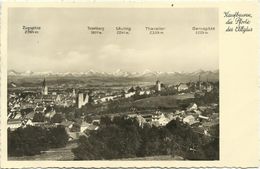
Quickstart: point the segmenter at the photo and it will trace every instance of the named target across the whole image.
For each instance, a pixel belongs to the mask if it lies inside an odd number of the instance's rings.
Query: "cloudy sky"
[[[32,9],[28,8],[15,8],[9,10],[8,31],[8,69],[13,69],[17,71],[24,71],[28,70],[35,71],[74,72],[82,72],[90,70],[113,72],[117,69],[140,72],[148,69],[156,71],[184,71],[188,72],[200,69],[209,70],[213,70],[218,69],[218,13],[217,9],[177,9],[172,8],[164,9],[109,9],[101,8],[97,9],[83,8],[78,9],[66,8],[65,9],[45,8]],[[215,26],[217,31],[212,31],[207,35],[196,35],[192,28],[194,26],[200,27],[207,26]],[[145,28],[146,26],[153,27],[165,27],[164,35],[149,35]],[[115,26],[127,26],[132,28],[130,35],[116,35]],[[40,34],[25,34],[22,26],[41,26]],[[105,27],[105,32],[101,35],[91,35],[87,28],[89,26],[94,26]]]

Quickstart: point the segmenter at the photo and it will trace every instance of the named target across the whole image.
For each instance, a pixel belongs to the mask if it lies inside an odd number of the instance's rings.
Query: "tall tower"
[[[161,83],[158,79],[156,82],[156,89],[157,91],[161,91]]]
[[[79,93],[78,96],[78,108],[80,108],[85,105],[89,102],[89,95],[87,94]]]
[[[72,92],[72,97],[76,97],[76,92],[74,88]]]
[[[48,88],[46,84],[45,77],[42,84],[42,95],[48,95]]]
[[[199,90],[201,90],[201,73],[199,76]]]
[[[81,108],[83,104],[83,101],[84,97],[83,93],[79,93],[78,96],[78,108]]]

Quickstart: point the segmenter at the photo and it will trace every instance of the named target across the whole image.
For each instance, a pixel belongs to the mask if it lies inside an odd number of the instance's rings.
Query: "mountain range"
[[[129,72],[119,69],[113,72],[100,72],[92,70],[91,70],[84,72],[70,72],[62,73],[49,71],[43,72],[36,72],[30,71],[20,72],[13,70],[9,70],[8,72],[8,76],[11,77],[64,77],[103,77],[105,78],[110,77],[117,78],[115,77],[122,78],[129,78],[150,79],[180,79],[184,79],[185,81],[190,80],[195,80],[201,78],[205,79],[213,80],[215,81],[219,79],[219,70],[209,71],[203,70],[199,70],[192,72],[164,72],[148,70],[148,69],[142,72]]]
[[[143,77],[156,76],[175,75],[188,74],[196,76],[197,75],[205,75],[218,74],[219,72],[219,70],[209,71],[199,70],[192,72],[168,72],[152,71],[148,69],[142,72],[130,72],[124,71],[120,69],[115,70],[117,71],[111,72],[100,72],[92,70],[91,70],[84,72],[67,72],[63,73],[57,72],[48,71],[44,72],[35,72],[28,70],[29,71],[20,72],[13,70],[8,70],[8,76],[47,76],[45,77],[52,76],[73,76],[77,77],[84,76],[105,76],[124,77]]]

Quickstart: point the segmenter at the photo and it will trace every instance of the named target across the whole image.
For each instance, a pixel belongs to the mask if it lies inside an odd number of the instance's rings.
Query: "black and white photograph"
[[[7,112],[2,112],[1,116],[7,116],[7,147],[8,161],[80,161],[99,160],[132,161],[216,161],[220,160],[220,130],[219,126],[221,114],[226,112],[220,112],[219,49],[219,8],[79,8],[31,8],[8,8],[7,61]]]

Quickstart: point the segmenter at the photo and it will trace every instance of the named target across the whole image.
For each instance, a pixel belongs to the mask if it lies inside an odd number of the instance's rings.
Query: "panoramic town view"
[[[218,10],[205,8],[201,9],[180,8],[174,9],[123,9],[101,8],[95,9],[73,8],[55,9],[50,8],[32,9],[15,9],[9,9],[8,32],[8,95],[7,112],[8,160],[40,161],[45,160],[55,161],[92,160],[219,160],[219,125],[220,109],[219,100],[218,23]]]
[[[18,73],[13,70],[9,72],[8,93],[8,154],[11,159],[22,159],[47,158],[61,160],[81,160],[130,159],[174,159],[179,160],[218,159],[219,139],[219,90],[218,71],[201,71],[190,73],[162,73],[147,71],[141,74],[132,74],[118,70],[112,74],[103,75],[97,72],[90,71],[84,74],[43,74],[30,72]],[[172,78],[172,83],[165,81]]]

